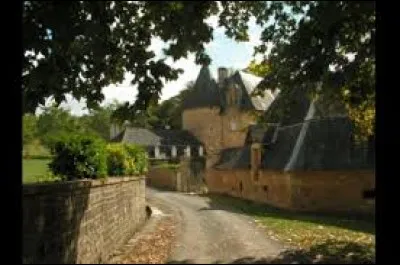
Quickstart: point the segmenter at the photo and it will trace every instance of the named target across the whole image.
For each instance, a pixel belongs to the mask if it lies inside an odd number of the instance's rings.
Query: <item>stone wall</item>
[[[153,187],[171,190],[177,190],[177,176],[178,172],[177,169],[171,168],[161,167],[151,166],[147,175],[147,179],[146,184]]]
[[[180,163],[178,174],[177,190],[185,192],[200,192],[204,190],[205,186],[205,167],[206,159],[201,157],[196,158],[188,159],[183,159]]]
[[[197,192],[202,191],[205,186],[204,183],[205,158],[200,157],[196,158],[187,158],[180,161],[177,168],[172,168],[152,166],[149,170],[147,179],[147,183],[149,186],[183,192]]]
[[[45,184],[32,184],[23,186],[23,263],[91,263],[106,262],[109,255],[120,246],[139,229],[146,219],[145,206],[145,177],[125,177],[123,178],[110,178],[106,180],[87,180]]]
[[[219,115],[219,108],[204,108],[188,109],[183,111],[182,116],[182,129],[187,130],[200,140],[204,145],[205,151],[208,157],[212,158],[206,163],[210,166],[215,163],[218,158],[219,153],[222,148],[222,116]]]
[[[206,175],[206,184],[209,192],[221,193],[236,197],[247,199],[283,208],[302,211],[339,212],[368,213],[374,213],[375,209],[375,202],[367,199],[363,198],[363,192],[375,188],[375,174],[371,171],[306,171],[302,172],[298,171],[290,173],[276,170],[261,170],[256,181],[250,170],[243,169],[227,170],[209,169]]]
[[[235,108],[229,108],[221,116],[219,108],[213,107],[215,108],[201,108],[184,110],[182,117],[182,126],[184,130],[187,130],[199,139],[204,145],[207,156],[207,168],[211,167],[218,161],[221,150],[226,148],[243,146],[247,133],[248,126],[255,121],[255,116],[248,112],[241,111]]]
[[[250,112],[241,110],[235,107],[228,107],[222,116],[223,122],[223,127],[222,146],[223,148],[242,147],[245,143],[246,138],[249,126],[256,121],[256,116]]]
[[[290,208],[291,204],[291,196],[290,175],[272,171],[265,171],[259,175],[259,179],[256,184],[251,177],[251,171],[246,169],[224,170],[211,169],[206,172],[206,184],[209,192],[220,193],[264,203],[266,203],[277,207]]]
[[[363,191],[375,189],[375,175],[373,171],[363,171],[356,170],[352,171],[329,171],[297,172],[291,176],[292,196],[292,207],[299,210],[322,211],[353,212],[367,213],[375,211],[375,201],[363,198]]]

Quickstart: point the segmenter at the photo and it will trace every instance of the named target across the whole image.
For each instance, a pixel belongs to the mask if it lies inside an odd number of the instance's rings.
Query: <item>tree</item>
[[[24,112],[34,112],[38,106],[45,103],[45,99],[52,96],[58,104],[65,100],[65,94],[70,93],[77,99],[86,98],[88,107],[93,109],[105,98],[100,89],[110,84],[123,81],[124,73],[129,72],[134,75],[132,84],[138,84],[138,98],[132,111],[145,109],[151,100],[158,98],[163,84],[161,80],[175,80],[182,70],[170,67],[164,60],[169,56],[175,60],[187,56],[189,52],[195,52],[199,63],[209,61],[209,57],[204,54],[204,44],[212,39],[212,28],[205,23],[204,19],[218,11],[216,2],[161,1],[157,2],[135,1],[74,1],[70,2],[48,1],[25,1],[23,5],[23,71],[22,75],[23,107]],[[148,50],[152,37],[159,37],[170,45],[165,51],[165,58],[156,60],[154,53]]]
[[[262,44],[256,47],[255,53],[265,54],[268,44],[272,44],[271,52],[267,59],[270,67],[270,71],[263,81],[260,89],[280,89],[282,94],[289,90],[302,87],[312,96],[324,94],[325,98],[344,102],[361,135],[367,136],[373,132],[375,117],[375,37],[376,33],[375,24],[375,1],[284,1],[246,2],[240,1],[235,3],[229,2],[223,2],[225,9],[221,15],[220,22],[226,27],[232,36],[244,36],[245,26],[241,26],[242,31],[237,30],[244,20],[254,14],[257,24],[264,27],[261,37]],[[323,85],[319,90],[317,83]],[[366,119],[357,119],[366,115]]]
[[[110,127],[112,122],[111,118],[118,105],[119,104],[113,103],[103,107],[99,107],[91,110],[88,115],[84,115],[79,118],[81,123],[86,129],[86,130],[96,134],[106,140],[110,139],[109,138]]]
[[[23,130],[22,128],[23,136],[23,145],[29,144],[33,142],[37,137],[38,133],[37,132],[37,118],[35,115],[29,114],[27,114],[23,116]]]
[[[182,129],[182,123],[183,101],[187,94],[194,88],[194,82],[188,82],[183,90],[181,90],[179,94],[169,99],[162,102],[159,106],[157,110],[158,122],[157,126],[164,128],[169,125],[171,129]]]
[[[86,128],[80,122],[79,117],[75,117],[71,115],[69,110],[56,107],[55,105],[48,107],[44,108],[43,113],[38,117],[37,127],[38,135],[41,141],[46,147],[50,147],[53,140],[57,138],[61,135],[66,133],[81,132],[87,132]]]
[[[344,101],[348,107],[357,110],[356,106],[364,102],[370,102],[364,106],[374,106],[375,74],[375,1],[221,1],[219,6],[216,1],[160,1],[156,2],[136,1],[98,1],[54,2],[25,1],[23,13],[23,49],[24,53],[22,82],[24,112],[32,112],[48,97],[53,96],[57,104],[64,100],[65,93],[70,93],[77,99],[86,98],[88,107],[92,108],[104,98],[101,89],[109,84],[121,82],[125,72],[131,72],[134,77],[131,84],[137,84],[139,92],[135,105],[125,104],[126,112],[135,113],[146,108],[153,101],[158,101],[163,84],[161,80],[175,80],[181,71],[166,64],[165,59],[169,57],[175,60],[187,56],[190,51],[196,53],[196,63],[210,63],[210,59],[204,52],[204,44],[212,40],[212,28],[206,24],[205,19],[219,12],[219,25],[225,28],[226,35],[238,41],[248,41],[248,20],[254,16],[258,25],[263,27],[261,42],[255,52],[265,55],[268,43],[272,43],[272,50],[267,59],[270,69],[260,88],[278,88],[283,91],[304,86],[310,95],[324,93]],[[165,58],[156,60],[155,54],[148,50],[152,37],[159,37],[169,45],[165,52]],[[319,81],[323,87],[317,90]]]
[[[270,69],[270,68],[267,62],[265,61],[258,63],[254,60],[252,60],[249,65],[245,70],[246,71],[260,77],[264,77],[263,78],[269,73]]]

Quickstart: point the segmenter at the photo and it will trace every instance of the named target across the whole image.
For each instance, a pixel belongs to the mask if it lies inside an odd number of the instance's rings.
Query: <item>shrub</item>
[[[108,175],[113,176],[121,176],[128,175],[130,172],[129,168],[131,167],[129,159],[129,156],[127,151],[122,144],[117,143],[107,144],[106,150],[107,162]]]
[[[132,162],[132,174],[142,174],[147,172],[148,170],[149,161],[148,158],[147,153],[145,149],[139,146],[130,144],[125,144],[125,147]]]
[[[53,141],[51,149],[54,155],[53,159],[49,166],[51,170],[55,175],[59,175],[63,177],[63,179],[69,180],[87,178],[95,179],[105,177],[107,173],[107,168],[105,150],[105,142],[98,137],[90,135],[71,134],[67,135],[64,134]]]
[[[111,143],[113,144],[108,144],[106,149],[107,155],[107,162],[108,174],[114,176],[136,175],[141,174],[147,172],[148,166],[148,160],[147,155],[145,150],[139,146],[126,144],[116,143]]]

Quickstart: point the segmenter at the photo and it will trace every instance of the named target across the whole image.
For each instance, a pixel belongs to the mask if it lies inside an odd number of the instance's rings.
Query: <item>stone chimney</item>
[[[218,67],[218,85],[221,86],[222,86],[222,85],[224,81],[228,76],[228,69],[224,67],[220,67],[219,69]]]

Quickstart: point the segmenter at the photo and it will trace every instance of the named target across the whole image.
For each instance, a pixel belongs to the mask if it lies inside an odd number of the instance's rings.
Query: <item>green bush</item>
[[[107,173],[107,169],[105,147],[106,146],[104,141],[98,137],[90,135],[71,134],[67,135],[64,134],[52,142],[51,148],[54,156],[49,166],[53,174],[62,176],[66,180],[89,178],[93,179],[105,177]]]
[[[113,176],[122,176],[130,174],[129,169],[130,168],[129,161],[129,156],[127,151],[122,144],[117,143],[107,144],[106,151],[107,163],[108,175]]]
[[[108,144],[106,149],[107,155],[107,162],[108,174],[112,176],[138,175],[147,172],[148,166],[148,160],[147,155],[144,149],[140,147],[133,145],[124,144],[116,143],[111,143],[113,144]]]
[[[147,172],[148,170],[149,162],[146,150],[143,148],[139,146],[131,144],[125,144],[125,149],[126,149],[133,164],[132,170],[132,174],[142,174]]]

